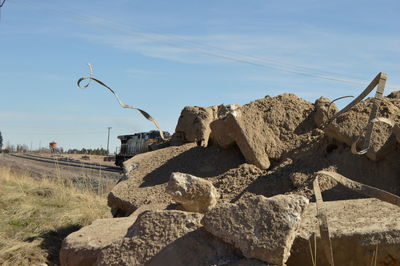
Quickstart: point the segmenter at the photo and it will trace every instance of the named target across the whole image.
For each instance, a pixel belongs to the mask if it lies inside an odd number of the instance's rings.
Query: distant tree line
[[[103,148],[91,149],[87,149],[83,148],[79,150],[77,149],[69,149],[67,152],[67,153],[72,154],[81,154],[98,155],[108,155],[107,150]]]

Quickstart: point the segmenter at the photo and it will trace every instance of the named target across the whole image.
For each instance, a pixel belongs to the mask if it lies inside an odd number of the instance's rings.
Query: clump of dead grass
[[[0,168],[0,265],[37,265],[44,263],[51,265],[58,263],[58,254],[62,239],[67,235],[83,226],[90,224],[94,219],[110,217],[110,212],[107,206],[105,195],[98,195],[90,189],[77,188],[72,184],[60,179],[36,179],[26,175],[12,174],[8,168]]]

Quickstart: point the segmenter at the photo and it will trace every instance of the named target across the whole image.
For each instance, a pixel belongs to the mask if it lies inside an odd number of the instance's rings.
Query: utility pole
[[[108,127],[108,131],[107,146],[107,156],[109,153],[109,143],[110,131],[112,127]]]

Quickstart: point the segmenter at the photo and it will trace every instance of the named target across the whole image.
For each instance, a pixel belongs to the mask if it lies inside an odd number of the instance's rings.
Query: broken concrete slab
[[[239,260],[241,258],[232,247],[220,241],[201,228],[200,221],[203,215],[196,213],[191,213],[180,211],[149,211],[141,214],[135,223],[128,231],[125,238],[120,241],[109,246],[101,251],[97,261],[96,265],[196,265],[210,265],[219,263]]]
[[[201,214],[178,211],[146,211],[139,216],[134,224],[128,231],[125,238],[110,245],[101,251],[95,265],[142,265],[147,262],[156,254],[169,244],[187,233],[195,230],[201,226],[200,221],[202,217]]]
[[[210,181],[187,174],[183,173],[175,172],[171,174],[171,176],[166,188],[166,192],[171,195],[174,201],[181,204],[184,210],[191,212],[197,212],[204,213],[208,211],[215,206],[219,198],[219,193]]]
[[[302,196],[296,195],[279,195],[269,198],[261,196],[256,196],[244,199],[234,204],[226,203],[218,205],[207,213],[201,221],[207,231],[216,236],[240,249],[245,257],[258,259],[266,262],[280,265],[284,264],[290,255],[290,249],[295,238],[297,230],[300,226],[301,216],[305,207],[308,203],[308,199]]]
[[[60,253],[60,264],[63,266],[82,266],[93,265],[96,261],[99,254],[100,250],[115,242],[119,241],[128,233],[128,229],[133,225],[139,215],[145,211],[150,211],[161,210],[166,207],[162,204],[151,204],[147,205],[144,205],[139,208],[128,217],[120,218],[98,219],[91,224],[82,228],[78,231],[70,234],[63,241]]]
[[[198,265],[230,265],[230,263],[234,263],[241,260],[243,258],[239,251],[238,251],[232,246],[215,237],[203,228],[200,228],[188,233],[172,242],[155,255],[146,265],[152,266],[165,265],[175,266]]]
[[[394,205],[375,199],[369,198],[365,199],[333,201],[324,202],[332,244],[335,265],[371,265],[372,258],[375,251],[378,250],[377,265],[400,265],[400,208]],[[315,203],[312,203],[307,206],[302,218],[300,229],[292,248],[290,257],[287,263],[288,266],[293,265],[312,265],[310,249],[309,244],[314,250],[314,241],[313,235],[316,234],[317,256],[317,265],[329,265],[322,249],[320,237]]]
[[[102,249],[116,241],[118,241],[124,237],[129,227],[133,224],[137,217],[127,217],[125,218],[119,218],[99,219],[94,221],[91,225],[83,227],[83,228],[67,236],[63,241],[60,253],[60,265],[65,266],[81,266],[92,265],[94,264],[101,249]]]
[[[356,141],[358,140],[358,149],[363,148],[364,139],[371,109],[373,104],[373,99],[368,99],[359,103],[347,112],[341,115],[329,124],[324,130],[327,135],[337,140],[350,146]],[[390,126],[383,123],[375,123],[370,144],[370,148],[366,155],[370,160],[377,161],[382,160],[388,154],[394,150],[396,141],[394,136],[392,136],[392,130]],[[397,99],[389,99],[384,97],[381,102],[378,114],[378,117],[383,117],[392,119],[394,121],[400,121],[400,107]]]
[[[234,111],[228,114],[225,118],[217,120],[211,123],[211,139],[222,147],[227,147],[235,142],[248,162],[251,163],[262,169],[267,169],[270,165],[270,159],[278,160],[284,155],[293,151],[301,146],[310,140],[311,136],[310,132],[315,128],[313,120],[311,116],[314,110],[313,104],[302,99],[293,94],[284,94],[274,97],[268,97],[249,103]]]
[[[143,205],[152,204],[163,204],[166,206],[171,203],[171,196],[165,193],[165,184],[167,183],[172,172],[182,172],[194,175],[200,177],[213,177],[239,165],[244,162],[243,158],[239,150],[234,147],[228,150],[224,150],[217,147],[199,147],[192,143],[179,146],[173,146],[158,150],[137,155],[124,163],[125,169],[133,169],[126,174],[126,178],[117,184],[108,195],[108,205],[115,210],[118,216],[127,216]]]
[[[259,146],[256,144],[259,139],[250,139],[246,137],[248,135],[247,132],[242,132],[247,128],[245,124],[241,122],[242,114],[241,110],[237,110],[234,114],[228,114],[226,118],[222,120],[217,120],[211,124],[212,132],[212,139],[215,140],[218,145],[224,148],[231,146],[234,142],[237,145],[245,158],[247,162],[253,164],[262,169],[266,169],[270,167],[270,162],[268,156],[261,145]]]

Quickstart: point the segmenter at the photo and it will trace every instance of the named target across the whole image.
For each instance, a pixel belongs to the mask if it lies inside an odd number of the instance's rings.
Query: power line
[[[1,9],[3,6],[6,0],[2,0],[4,1],[2,3],[1,0],[0,1],[0,21],[1,19]]]
[[[184,47],[185,49],[195,51],[203,54],[237,62],[249,64],[251,65],[285,72],[295,74],[333,81],[355,85],[364,85],[367,83],[347,78],[330,76],[320,74],[302,70],[297,70],[294,68],[312,69],[321,73],[335,73],[322,70],[280,62],[269,59],[248,55],[234,51],[232,51],[194,41],[178,36],[150,32],[153,36],[147,33],[140,32],[129,29],[131,26],[127,24],[113,21],[114,20],[106,20],[100,17],[92,16],[99,19],[100,23],[103,21],[102,25],[111,29],[134,35],[140,35],[144,39],[160,42],[159,36],[167,38],[163,41],[171,46],[176,47],[175,43],[172,43],[173,39],[178,39],[184,42],[198,45],[197,50],[189,47]],[[220,53],[205,50],[204,47],[208,47],[220,51]],[[109,24],[113,24],[118,27],[113,27]],[[89,18],[86,22],[92,22]],[[238,57],[237,55],[241,55],[243,57]],[[86,21],[83,19],[81,18],[81,21]],[[125,30],[124,28],[120,26],[125,26]],[[183,47],[177,47],[181,49]]]
[[[288,73],[337,82],[353,85],[365,85],[369,82],[365,82],[344,77],[342,73],[332,72],[321,69],[282,62],[268,58],[244,54],[240,52],[227,49],[191,40],[177,35],[163,34],[146,30],[146,33],[135,29],[139,27],[132,27],[132,25],[119,21],[95,15],[86,16],[82,15],[75,15],[81,11],[72,7],[65,8],[61,11],[53,6],[53,10],[68,17],[73,17],[75,21],[77,20],[87,24],[101,25],[105,28],[109,28],[113,31],[123,32],[132,35],[141,36],[142,39],[163,43],[176,48],[196,52],[202,54],[236,62],[247,64],[268,69],[272,69]],[[176,46],[176,40],[183,42],[186,46]],[[26,5],[31,7],[33,6],[28,4]]]

